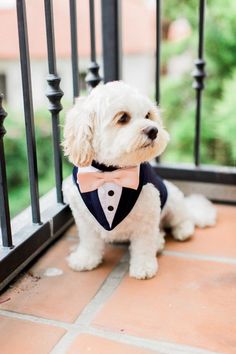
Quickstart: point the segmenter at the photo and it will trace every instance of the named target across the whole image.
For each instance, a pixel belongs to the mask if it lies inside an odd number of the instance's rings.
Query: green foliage
[[[196,27],[197,25],[198,4],[198,0],[170,0],[168,1],[164,1],[163,4],[163,15],[165,20],[172,21],[180,17],[184,17],[188,19],[190,21],[191,25]]]
[[[188,75],[177,79],[166,78],[163,82],[162,93],[162,106],[167,107],[163,114],[165,118],[165,122],[170,133],[171,140],[166,152],[163,156],[164,159],[170,162],[193,162],[193,149],[195,125],[195,94],[194,90],[190,89],[191,85],[191,79]],[[211,100],[205,96],[202,108],[201,135],[201,152],[202,162],[207,164],[220,162],[215,157],[216,124],[214,114],[209,114],[209,108],[211,105]]]
[[[23,118],[14,112],[9,112],[8,116],[5,122],[7,133],[4,139],[5,153],[6,154],[8,183],[10,206],[11,216],[16,215],[21,210],[30,204],[29,182],[28,173],[27,152],[25,131]],[[50,115],[46,109],[35,111],[35,123],[37,155],[40,197],[55,186],[55,181],[53,161],[53,153]],[[72,169],[64,159],[64,177],[68,176]],[[62,122],[64,118],[63,113],[61,118]]]
[[[234,110],[234,98],[236,90],[236,23],[235,19],[236,11],[236,2],[216,0],[207,1],[205,32],[205,52],[207,77],[205,81],[205,88],[203,92],[201,130],[201,163],[235,166],[236,152],[235,134],[236,128],[236,122]],[[162,159],[173,162],[188,162],[193,161],[193,151],[195,116],[195,91],[191,88],[193,80],[191,73],[183,75],[177,79],[162,76],[161,87],[161,105],[164,112],[164,120],[171,135],[171,142]],[[190,21],[193,31],[190,37],[177,43],[163,42],[162,64],[166,65],[171,57],[185,52],[192,53],[193,57],[197,57],[198,30],[197,23],[198,11],[197,7],[198,2],[194,0],[185,1],[179,0],[172,0],[164,4],[164,19],[169,23],[175,19],[185,17]]]
[[[209,81],[211,80],[215,81],[214,86],[210,86],[211,94],[220,97],[222,89],[223,80],[230,77],[236,66],[236,25],[235,21],[236,7],[236,3],[229,0],[223,2],[216,0],[212,1],[207,12],[206,35],[205,42],[206,40],[206,58],[208,65],[207,65],[209,76]]]
[[[222,95],[222,99],[218,101],[215,107],[214,114],[216,118],[216,136],[218,140],[221,144],[219,148],[219,159],[223,160],[227,164],[231,164],[235,166],[236,160],[236,123],[235,103],[236,83],[236,68],[234,72],[230,78],[224,81],[223,91]]]

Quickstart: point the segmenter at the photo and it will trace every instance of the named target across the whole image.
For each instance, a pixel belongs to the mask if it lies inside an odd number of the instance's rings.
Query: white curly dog
[[[64,129],[64,151],[74,165],[73,179],[64,190],[74,216],[79,232],[79,246],[68,258],[69,266],[76,271],[92,270],[102,262],[106,242],[119,241],[130,241],[130,265],[129,272],[130,276],[139,279],[151,278],[157,273],[158,265],[156,254],[164,248],[164,230],[167,226],[176,240],[183,241],[193,235],[195,225],[202,227],[214,225],[216,220],[216,211],[212,204],[203,196],[195,195],[185,198],[182,192],[170,182],[164,181],[159,178],[153,182],[154,174],[147,162],[160,155],[164,150],[169,140],[169,136],[163,125],[158,108],[145,96],[121,81],[116,81],[97,86],[87,97],[78,98],[73,108],[68,112]],[[93,182],[89,181],[92,175]]]

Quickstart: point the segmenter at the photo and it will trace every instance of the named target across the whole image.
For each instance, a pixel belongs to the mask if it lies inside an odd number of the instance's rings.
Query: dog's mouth
[[[154,141],[151,141],[147,142],[140,147],[140,149],[144,149],[150,147],[154,147]]]

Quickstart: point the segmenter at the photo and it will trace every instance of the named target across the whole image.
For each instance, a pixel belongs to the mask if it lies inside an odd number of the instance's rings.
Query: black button
[[[111,211],[115,210],[114,209],[114,207],[112,206],[108,206],[108,210]]]
[[[114,191],[113,190],[109,190],[108,193],[109,196],[113,196],[114,195]]]

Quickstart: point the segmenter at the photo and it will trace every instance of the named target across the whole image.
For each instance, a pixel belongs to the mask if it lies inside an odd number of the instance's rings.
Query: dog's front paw
[[[137,279],[148,279],[153,277],[156,275],[158,268],[158,263],[156,258],[153,258],[153,259],[134,261],[131,262],[129,272],[130,276]]]
[[[68,264],[71,269],[75,271],[82,271],[91,270],[97,267],[102,261],[102,257],[97,255],[91,254],[83,250],[77,250],[69,255],[67,258]]]

